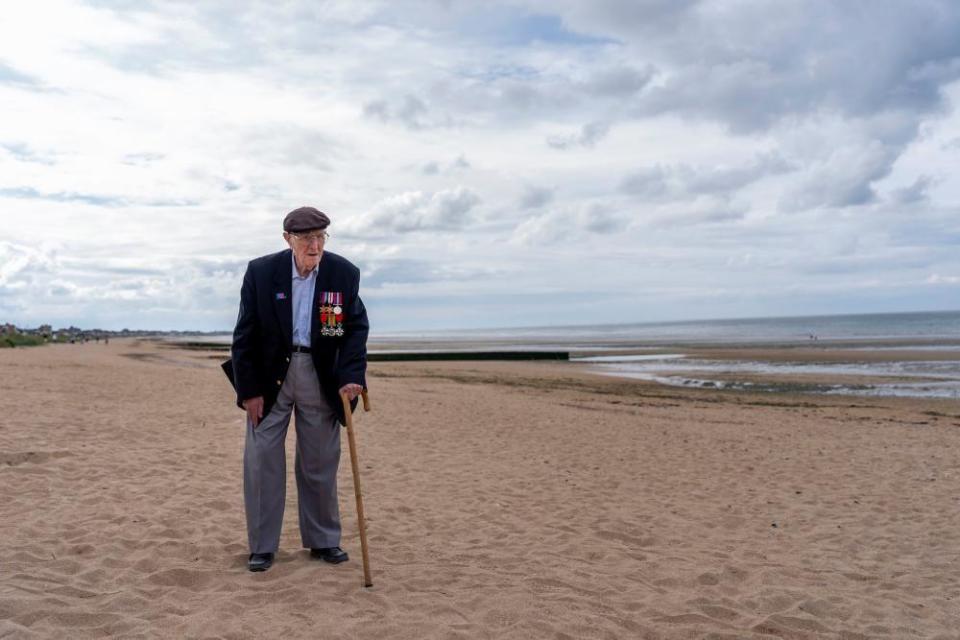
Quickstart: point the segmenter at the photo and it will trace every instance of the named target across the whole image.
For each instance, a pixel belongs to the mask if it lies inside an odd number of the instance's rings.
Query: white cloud
[[[926,279],[926,283],[937,285],[960,285],[960,276],[944,275],[933,273]]]
[[[7,317],[19,317],[28,310],[44,280],[57,271],[58,265],[55,253],[48,248],[37,248],[0,240],[0,313]]]
[[[548,138],[547,142],[549,146],[558,149],[566,149],[574,146],[578,146],[590,148],[596,145],[598,141],[605,137],[610,129],[610,123],[600,121],[598,122],[590,122],[582,126],[579,133],[560,136],[552,136]]]
[[[453,231],[462,229],[468,226],[472,220],[471,212],[481,200],[478,195],[468,188],[459,186],[429,194],[419,191],[406,192],[389,197],[379,202],[367,213],[349,220],[342,226],[347,232],[359,235],[372,236],[418,231]]]

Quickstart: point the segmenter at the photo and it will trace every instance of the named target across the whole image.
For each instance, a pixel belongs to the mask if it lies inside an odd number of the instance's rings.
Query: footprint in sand
[[[25,451],[23,452],[0,452],[0,465],[12,466],[16,466],[27,463],[42,463],[52,459],[57,459],[72,455],[70,451]]]
[[[214,578],[209,574],[204,572],[182,568],[174,568],[156,572],[147,578],[148,582],[158,585],[179,587],[197,591],[205,589],[211,582]]]

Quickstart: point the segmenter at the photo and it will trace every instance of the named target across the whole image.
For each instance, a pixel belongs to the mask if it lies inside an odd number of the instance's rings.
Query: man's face
[[[306,272],[311,270],[317,266],[322,256],[324,244],[326,237],[326,232],[322,230],[312,230],[307,232],[289,233],[284,233],[284,237],[287,241],[294,254],[298,269]]]

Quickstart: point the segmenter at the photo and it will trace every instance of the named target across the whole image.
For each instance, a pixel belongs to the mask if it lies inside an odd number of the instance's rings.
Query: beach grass
[[[11,334],[0,337],[0,348],[12,348],[26,346],[39,346],[46,343],[45,337],[19,334]]]

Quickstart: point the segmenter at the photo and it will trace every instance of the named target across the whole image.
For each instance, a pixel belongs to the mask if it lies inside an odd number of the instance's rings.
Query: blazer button
[[[290,362],[290,358],[288,356],[286,359],[286,362],[290,363],[288,362]]]
[[[277,380],[276,382],[278,386],[282,386],[282,382],[281,380]]]

